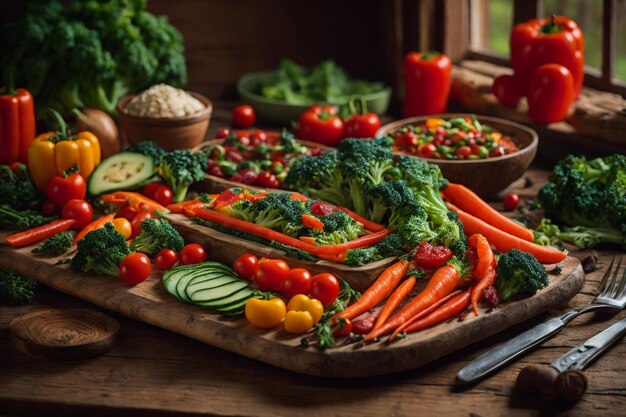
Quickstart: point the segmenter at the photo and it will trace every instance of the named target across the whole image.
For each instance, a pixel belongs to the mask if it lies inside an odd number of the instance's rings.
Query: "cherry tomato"
[[[172,189],[166,185],[161,185],[156,188],[154,192],[153,199],[155,201],[163,206],[166,206],[173,203],[174,194]]]
[[[280,291],[289,298],[291,298],[299,294],[309,294],[312,282],[312,276],[309,271],[303,268],[295,268],[290,270],[280,283]]]
[[[138,214],[138,212],[137,208],[129,206],[124,206],[118,210],[115,216],[117,218],[124,218],[130,221],[132,221],[134,217]]]
[[[215,137],[216,139],[220,139],[225,138],[231,134],[231,132],[229,128],[221,128],[217,130]]]
[[[117,217],[119,218],[115,218],[112,222],[114,226],[115,230],[116,230],[125,236],[126,240],[130,238],[132,234],[132,229],[131,222],[125,218],[121,217]]]
[[[161,270],[165,270],[169,269],[175,265],[178,261],[178,256],[176,252],[168,248],[164,248],[159,251],[156,255],[154,261],[156,267]]]
[[[518,194],[514,193],[508,193],[504,198],[503,202],[505,210],[511,211],[516,209],[520,201],[520,198]]]
[[[395,137],[394,141],[398,147],[403,148],[408,148],[416,146],[419,144],[419,139],[417,134],[409,130],[398,136]]]
[[[343,136],[344,124],[342,120],[337,114],[337,108],[333,106],[322,106],[316,105],[311,107],[301,114],[298,122],[297,137],[326,145],[332,146],[340,142]]]
[[[138,213],[131,221],[131,230],[132,228],[131,238],[134,238],[140,234],[140,226],[143,221],[152,218],[152,213],[145,211]]]
[[[283,279],[285,278],[289,271],[289,266],[283,260],[277,259],[271,259],[264,262],[259,262],[254,274],[253,280],[262,291],[276,291],[280,290],[280,286]]]
[[[50,200],[45,200],[42,205],[41,210],[41,214],[44,216],[50,216],[57,215],[59,208]]]
[[[370,138],[374,137],[376,133],[381,126],[380,118],[374,113],[367,113],[365,114],[355,114],[351,116],[346,120],[344,134],[345,137],[360,138]]]
[[[90,223],[93,221],[93,208],[87,201],[80,199],[71,199],[63,206],[62,213],[62,219],[75,219],[76,222],[72,228],[76,230],[81,230]]]
[[[467,159],[471,154],[471,148],[468,146],[464,145],[455,150],[454,152],[454,156],[455,155],[460,159]]]
[[[271,188],[275,188],[279,186],[279,182],[274,174],[272,174],[269,172],[264,171],[264,172],[259,173],[256,179],[256,183],[264,187]]]
[[[353,327],[352,320],[345,318],[339,318],[333,320],[331,327],[334,328],[333,336],[338,337],[348,336],[352,331]]]
[[[320,301],[325,306],[332,304],[336,299],[340,291],[340,287],[338,279],[333,275],[329,273],[321,273],[312,277],[312,281],[310,293],[311,297]]]
[[[331,205],[323,201],[319,200],[317,201],[311,205],[311,213],[319,216],[323,216],[328,215],[334,212],[335,208]]]
[[[207,259],[207,254],[203,247],[199,244],[193,243],[194,244],[189,244],[183,247],[179,254],[180,261],[181,265],[193,264],[203,262]]]
[[[444,264],[452,255],[452,251],[444,246],[434,246],[426,242],[420,242],[414,255],[413,259],[419,267],[426,269],[434,269]]]
[[[83,177],[77,172],[66,177],[60,176],[55,177],[47,184],[47,193],[48,197],[57,207],[62,208],[70,199],[84,199],[86,194],[86,183]]]
[[[151,268],[150,259],[145,254],[137,252],[133,252],[122,259],[122,260],[119,266],[119,274],[121,279],[128,284],[135,285],[146,280],[150,276]]]
[[[429,158],[433,156],[433,155],[437,150],[436,146],[434,144],[430,143],[424,143],[418,147],[418,154],[423,157],[425,158]]]
[[[267,141],[268,137],[267,133],[263,130],[258,129],[254,131],[250,134],[250,138],[253,143],[257,143],[258,142],[259,144]]]
[[[258,259],[255,255],[248,253],[244,253],[237,258],[234,263],[233,268],[234,270],[241,279],[249,280],[252,279],[258,263]]]
[[[256,117],[254,110],[251,106],[247,105],[241,105],[234,108],[232,115],[232,125],[237,128],[249,128],[254,124]]]
[[[142,194],[147,197],[151,199],[153,199],[157,188],[164,184],[157,182],[153,182],[145,185],[142,190]]]

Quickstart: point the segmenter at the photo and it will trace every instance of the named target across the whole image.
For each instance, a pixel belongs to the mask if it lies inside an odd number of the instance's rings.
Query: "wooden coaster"
[[[108,350],[116,343],[119,329],[119,323],[111,317],[96,311],[85,309],[48,309],[25,314],[16,318],[10,323],[9,327],[20,347],[27,352],[36,355],[58,360],[77,360],[91,358],[101,355]]]

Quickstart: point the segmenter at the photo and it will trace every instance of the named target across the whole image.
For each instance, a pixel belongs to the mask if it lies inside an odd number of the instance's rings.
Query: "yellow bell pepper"
[[[87,180],[95,168],[100,163],[101,155],[100,144],[97,137],[92,133],[84,131],[66,138],[61,133],[52,131],[37,136],[30,145],[28,149],[28,166],[31,177],[40,191],[45,191],[48,183],[56,176],[76,164],[79,169],[78,173]]]
[[[286,304],[279,298],[274,298],[267,300],[255,298],[251,298],[246,302],[245,309],[245,314],[248,321],[256,327],[263,328],[271,328],[276,326],[284,320],[286,313]]]
[[[295,334],[303,334],[310,330],[322,317],[324,310],[322,303],[318,300],[309,298],[309,297],[303,294],[298,294],[291,298],[287,306],[287,310],[284,323],[284,327],[287,332]]]

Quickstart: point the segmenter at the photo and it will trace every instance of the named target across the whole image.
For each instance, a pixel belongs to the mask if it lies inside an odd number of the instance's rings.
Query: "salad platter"
[[[454,320],[406,337],[391,344],[373,342],[355,350],[355,344],[349,344],[322,351],[315,346],[301,347],[302,336],[290,334],[279,328],[268,331],[254,327],[243,317],[226,317],[201,308],[181,303],[166,293],[161,283],[161,272],[155,272],[145,281],[131,287],[117,279],[106,276],[90,276],[72,271],[67,265],[58,264],[64,257],[42,257],[31,254],[31,248],[13,249],[3,245],[0,249],[0,268],[10,269],[33,278],[41,284],[131,318],[193,338],[207,344],[292,371],[318,376],[342,378],[374,376],[416,368],[454,351],[488,337],[567,301],[579,291],[584,281],[584,275],[580,262],[570,256],[560,263],[562,270],[560,275],[550,275],[550,285],[529,298],[505,303],[492,310],[481,307],[478,318],[468,313],[462,321]]]

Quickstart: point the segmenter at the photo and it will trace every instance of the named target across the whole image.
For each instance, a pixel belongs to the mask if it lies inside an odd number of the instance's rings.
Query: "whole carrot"
[[[77,222],[73,219],[59,219],[24,231],[23,231],[12,234],[6,237],[5,240],[11,247],[19,248],[37,243],[50,237],[60,232],[68,230]]]
[[[453,291],[459,279],[459,274],[456,268],[446,265],[438,269],[431,278],[425,288],[418,294],[406,305],[389,319],[383,326],[367,334],[363,341],[371,341],[384,334],[391,332],[403,324],[412,317],[438,301]]]
[[[534,238],[533,233],[528,229],[505,216],[496,210],[468,188],[462,185],[453,183],[449,183],[443,192],[445,198],[465,212],[470,214],[499,229],[524,240],[532,242]]]
[[[473,274],[474,278],[480,281],[489,271],[493,266],[495,258],[487,239],[483,236],[479,234],[474,234],[469,237],[468,242],[470,246],[476,249],[478,258],[478,262]]]
[[[417,314],[411,318],[404,324],[395,329],[390,337],[388,338],[391,343],[397,336],[400,333],[407,327],[413,323],[427,316],[441,306],[448,302],[448,301],[462,292],[461,290],[456,290],[443,298],[426,309]]]
[[[409,333],[429,327],[433,326],[449,319],[463,312],[468,307],[470,300],[470,291],[466,291],[457,295],[427,316],[414,322],[410,325],[405,327],[402,331]]]
[[[341,317],[348,319],[352,319],[376,306],[391,294],[401,280],[406,274],[408,270],[410,262],[405,260],[399,260],[384,270],[377,279],[361,296],[357,301],[341,312],[335,314],[334,319]]]
[[[113,220],[116,214],[112,213],[102,217],[98,219],[89,224],[78,233],[73,240],[73,244],[77,244],[77,242],[81,240],[85,235],[91,231],[103,227],[106,223],[114,221]]]
[[[558,263],[567,257],[564,252],[549,247],[538,245],[507,233],[450,204],[449,208],[457,213],[464,227],[464,231],[468,236],[477,233],[482,234],[499,252],[507,252],[513,249],[518,249],[532,254],[540,263],[547,264]]]
[[[496,273],[495,269],[491,268],[483,278],[472,288],[471,293],[471,300],[474,316],[478,316],[478,303],[482,297],[488,287],[494,284],[496,277]]]
[[[384,324],[387,319],[395,310],[401,302],[410,292],[413,288],[416,282],[415,276],[411,276],[405,280],[402,284],[398,286],[390,296],[381,310],[378,316],[374,326],[372,330],[376,330]]]

